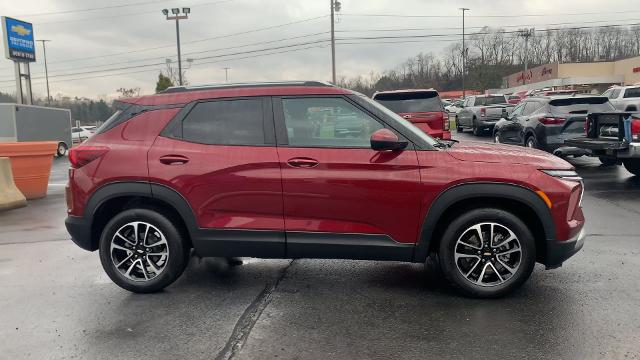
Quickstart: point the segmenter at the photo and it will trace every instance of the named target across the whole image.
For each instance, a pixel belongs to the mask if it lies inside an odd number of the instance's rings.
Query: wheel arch
[[[193,232],[197,227],[194,214],[185,198],[176,191],[164,185],[142,182],[119,182],[107,184],[101,187],[92,194],[85,208],[84,217],[91,220],[90,227],[91,245],[92,251],[97,249],[101,232],[115,213],[131,208],[138,207],[151,208],[174,220],[179,228],[184,231],[190,246]]]
[[[424,262],[431,252],[435,252],[448,223],[458,214],[477,208],[491,207],[506,210],[519,217],[529,228],[535,237],[537,252],[537,260],[542,262],[546,253],[546,242],[555,239],[555,226],[551,213],[543,200],[533,191],[520,185],[499,183],[472,183],[458,185],[448,189],[438,196],[430,207],[424,220],[414,254],[414,262]]]

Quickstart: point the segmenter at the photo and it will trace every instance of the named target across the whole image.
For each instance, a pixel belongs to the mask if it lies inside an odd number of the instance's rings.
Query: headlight
[[[582,182],[582,177],[578,175],[576,171],[572,170],[540,170],[543,172],[548,175],[565,180]]]

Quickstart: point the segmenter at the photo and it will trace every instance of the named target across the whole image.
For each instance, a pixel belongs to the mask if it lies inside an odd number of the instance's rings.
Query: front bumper
[[[65,220],[65,225],[68,231],[71,236],[73,242],[84,250],[93,251],[97,250],[97,242],[93,242],[91,236],[91,228],[90,224],[85,219],[81,217],[73,216],[69,215]]]
[[[556,241],[558,240],[547,241],[546,248],[546,255],[544,263],[547,269],[553,269],[562,266],[562,263],[575,254],[583,247],[586,236],[584,228],[574,238],[564,241]]]

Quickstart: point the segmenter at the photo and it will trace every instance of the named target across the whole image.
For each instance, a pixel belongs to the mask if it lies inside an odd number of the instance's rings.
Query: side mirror
[[[395,133],[388,129],[383,128],[376,131],[372,134],[370,138],[371,148],[377,151],[387,151],[402,150],[408,146],[408,141],[401,141]]]

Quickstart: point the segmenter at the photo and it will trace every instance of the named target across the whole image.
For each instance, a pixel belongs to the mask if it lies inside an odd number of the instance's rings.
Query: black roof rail
[[[315,81],[285,81],[281,82],[266,82],[244,83],[231,83],[195,86],[176,86],[170,87],[163,91],[159,92],[159,94],[175,93],[193,91],[210,90],[232,88],[243,88],[266,87],[295,86],[322,86],[331,87],[335,86],[327,82]]]

